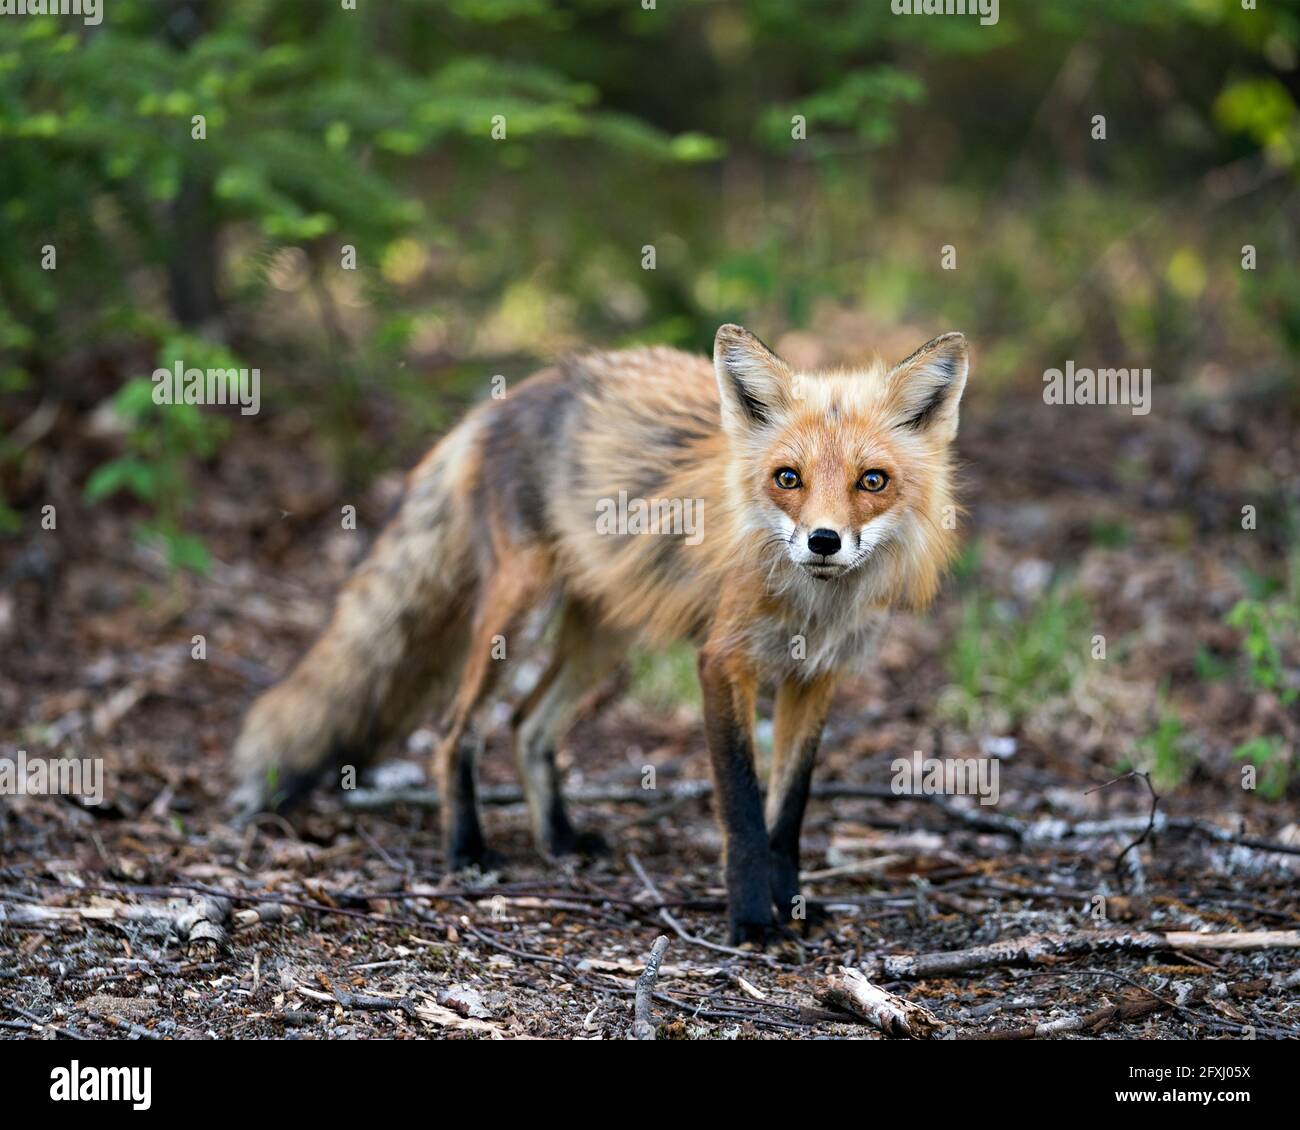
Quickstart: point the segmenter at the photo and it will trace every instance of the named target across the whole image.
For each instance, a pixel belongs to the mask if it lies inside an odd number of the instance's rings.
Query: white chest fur
[[[768,676],[806,680],[832,673],[848,673],[858,668],[874,655],[881,634],[888,620],[888,612],[861,600],[858,586],[833,582],[814,582],[822,592],[812,591],[804,599],[784,601],[784,612],[758,621],[749,635],[750,652],[759,668]]]

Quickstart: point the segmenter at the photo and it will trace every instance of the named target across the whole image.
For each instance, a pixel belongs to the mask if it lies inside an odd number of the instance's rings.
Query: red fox
[[[706,733],[721,827],[731,940],[760,943],[799,914],[799,837],[819,737],[838,676],[867,660],[889,607],[921,608],[930,601],[956,548],[952,448],[968,366],[966,340],[958,332],[939,336],[893,367],[800,374],[739,325],[723,325],[716,333],[713,362],[663,346],[581,356],[535,374],[504,396],[480,405],[434,447],[410,475],[403,504],[341,592],[327,629],[290,675],[253,705],[235,747],[240,799],[246,810],[290,804],[331,766],[360,765],[385,745],[401,739],[431,707],[443,711],[435,762],[447,865],[453,870],[480,860],[485,852],[476,801],[477,719],[503,665],[499,650],[531,610],[555,604],[559,624],[554,657],[512,716],[513,739],[537,847],[552,856],[584,849],[561,803],[554,752],[578,706],[631,644],[697,643]],[[765,682],[775,687],[775,724],[771,774],[764,804],[752,757],[756,689]],[[608,521],[614,499],[659,506],[647,534],[644,521]]]

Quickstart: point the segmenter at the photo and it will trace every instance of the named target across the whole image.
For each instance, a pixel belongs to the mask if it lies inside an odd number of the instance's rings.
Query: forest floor
[[[1280,509],[1278,482],[1296,482],[1295,420],[1283,406],[1191,395],[1145,418],[1106,408],[1047,409],[1034,395],[975,400],[963,413],[961,444],[971,552],[931,615],[896,619],[871,670],[838,693],[803,834],[804,889],[829,921],[764,953],[729,950],[699,713],[689,700],[650,702],[638,688],[579,724],[563,751],[575,822],[606,837],[607,856],[548,864],[533,852],[505,734],[492,733],[483,765],[486,835],[503,862],[487,874],[445,875],[432,808],[391,791],[420,781],[431,733],[422,729],[377,779],[390,796],[320,790],[298,817],[231,824],[227,754],[244,709],[319,631],[336,589],[395,497],[398,478],[385,475],[357,498],[361,534],[339,530],[340,488],[287,415],[231,437],[200,488],[193,522],[215,557],[209,576],[173,575],[133,538],[129,506],[84,507],[75,493],[105,448],[76,413],[61,414],[25,502],[26,534],[5,540],[0,564],[0,734],[30,757],[103,757],[108,793],[98,809],[64,798],[0,796],[0,1036],[624,1038],[632,1031],[634,986],[657,934],[670,937],[652,1007],[660,1038],[883,1037],[818,999],[830,974],[865,962],[879,986],[929,1009],[951,1037],[1031,1038],[1048,1022],[1083,1036],[1158,1038],[1300,1037],[1300,949],[1217,950],[1150,939],[1149,933],[1300,930],[1300,807],[1294,778],[1267,797],[1242,786],[1241,744],[1268,734],[1295,749],[1295,710],[1240,676],[1240,636],[1224,622],[1252,576],[1276,575],[1288,546],[1266,527]],[[893,794],[891,762],[914,751],[997,761],[998,803]],[[911,978],[878,961],[1037,936],[1077,939],[1015,946],[985,966]],[[41,531],[34,515],[49,494],[61,499],[58,533]],[[1242,530],[1241,505],[1259,503],[1260,529]],[[1141,766],[1155,773],[1158,804],[1142,778],[1122,775]]]

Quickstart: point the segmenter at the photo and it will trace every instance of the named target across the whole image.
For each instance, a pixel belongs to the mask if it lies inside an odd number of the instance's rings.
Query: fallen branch
[[[930,1039],[943,1030],[944,1023],[922,1006],[906,1000],[876,986],[859,970],[841,967],[839,973],[829,975],[826,985],[815,995],[824,1003],[840,1008],[873,1025],[888,1036],[910,1039]]]
[[[230,919],[231,903],[227,898],[206,895],[182,904],[177,899],[168,904],[146,903],[136,905],[116,902],[107,902],[92,906],[57,907],[38,904],[22,904],[7,908],[0,903],[0,921],[13,925],[40,925],[71,921],[115,921],[136,923],[160,935],[175,935],[186,944],[191,956],[210,956],[230,945],[226,925]]]
[[[74,1029],[57,1025],[51,1020],[46,1020],[12,1003],[0,1000],[0,1008],[4,1008],[28,1021],[36,1028],[48,1029],[68,1039],[77,1040],[84,1040],[88,1038]]]
[[[133,921],[156,925],[161,924],[170,929],[178,913],[175,909],[151,905],[134,906],[114,903],[83,907],[55,907],[36,904],[23,904],[7,908],[0,904],[0,922],[15,926],[34,925],[71,921]]]
[[[281,895],[266,891],[241,893],[193,883],[171,883],[153,886],[132,884],[88,884],[75,886],[63,881],[43,876],[30,876],[33,881],[47,883],[69,891],[102,893],[111,895],[141,897],[193,892],[242,904],[256,904],[258,920],[270,921],[273,917],[267,908],[272,904],[324,914],[349,917],[372,923],[409,927],[411,922],[405,919]],[[148,906],[128,906],[120,904],[106,908],[79,908],[41,907],[38,911],[24,914],[22,906],[7,910],[4,904],[5,895],[0,892],[0,923],[31,924],[63,918],[132,919],[157,919],[158,915]],[[397,892],[377,892],[368,898],[394,900],[437,896]],[[245,916],[240,924],[256,921]]]
[[[439,1004],[429,997],[415,1006],[414,1014],[420,1020],[426,1023],[449,1029],[461,1029],[486,1033],[491,1039],[504,1039],[508,1036],[502,1026],[472,1017],[464,1017],[454,1010]]]
[[[1182,1013],[1191,1023],[1206,1022],[1192,1007],[1201,1004],[1212,993],[1207,985],[1181,985],[1175,999],[1160,996],[1144,985],[1112,970],[1069,970],[1069,976],[1090,975],[1116,978],[1144,994],[1143,998],[1129,998],[1117,1004],[1108,1004],[1081,1016],[1065,1016],[1031,1025],[980,1032],[965,1031],[959,1034],[958,1039],[999,1041],[1047,1038],[1077,1032],[1095,1033],[1114,1022],[1130,1022],[1164,1009]]]
[[[632,1028],[633,1037],[638,1040],[654,1040],[656,1036],[655,1026],[651,1017],[652,1009],[652,999],[662,960],[668,948],[669,940],[666,935],[660,935],[654,942],[645,969],[637,980],[634,1004],[634,1018]]]
[[[594,785],[576,786],[565,790],[565,801],[580,804],[615,803],[652,804],[667,800],[690,800],[710,797],[712,793],[711,782],[704,780],[688,780],[648,789],[615,785]],[[438,809],[442,803],[436,789],[425,787],[385,788],[346,790],[343,798],[345,807],[358,811],[377,811],[400,805],[419,808]],[[504,806],[526,803],[521,786],[485,786],[479,793],[479,803],[491,806]]]
[[[316,990],[300,984],[294,985],[290,991],[312,1000],[324,1003],[333,1003],[344,1009],[362,1011],[400,1011],[411,1017],[415,1017],[415,1007],[409,998],[400,999],[353,993],[349,992],[332,983],[328,978],[321,974],[319,978],[327,991]]]
[[[1293,855],[1300,855],[1300,844],[1271,841],[1235,834],[1213,825],[1192,819],[1178,818],[1167,821],[1169,827],[1202,836],[1214,842],[1224,843],[1264,852]]]
[[[1300,930],[1281,930],[1277,931],[1254,931],[1223,933],[1205,933],[1190,931],[1164,931],[1163,936],[1169,948],[1176,949],[1243,950],[1277,948],[1300,948]]]
[[[211,896],[201,896],[194,899],[175,919],[176,932],[186,941],[188,953],[192,958],[215,956],[217,952],[228,948],[230,943],[227,925],[230,921],[232,905],[230,899]]]
[[[111,1014],[85,1009],[85,1014],[117,1030],[125,1033],[131,1038],[139,1040],[159,1041],[165,1038],[161,1035],[133,1022]]]
[[[1155,996],[1146,999],[1124,1001],[1117,1004],[1110,1004],[1083,1015],[1069,1015],[1030,1025],[966,1034],[959,1037],[963,1039],[995,1041],[1012,1041],[1032,1039],[1049,1039],[1058,1036],[1079,1033],[1094,1033],[1112,1022],[1131,1022],[1173,1005]]]
[[[333,985],[333,998],[343,1009],[363,1011],[388,1011],[397,1010],[414,1017],[416,1013],[414,1004],[408,998],[398,999],[369,995],[351,993]]]
[[[887,955],[876,959],[867,966],[873,975],[889,979],[939,977],[1008,965],[1047,964],[1061,958],[1103,953],[1198,949],[1205,950],[1241,950],[1275,948],[1300,948],[1300,931],[1259,931],[1215,934],[1186,931],[1163,932],[1112,930],[1085,930],[1070,934],[1033,934],[962,950],[915,955]]]

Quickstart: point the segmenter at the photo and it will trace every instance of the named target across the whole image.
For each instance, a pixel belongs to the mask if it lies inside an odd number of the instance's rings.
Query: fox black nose
[[[807,544],[811,552],[821,555],[830,556],[838,552],[841,546],[841,539],[836,531],[824,528],[819,528],[810,533]]]

